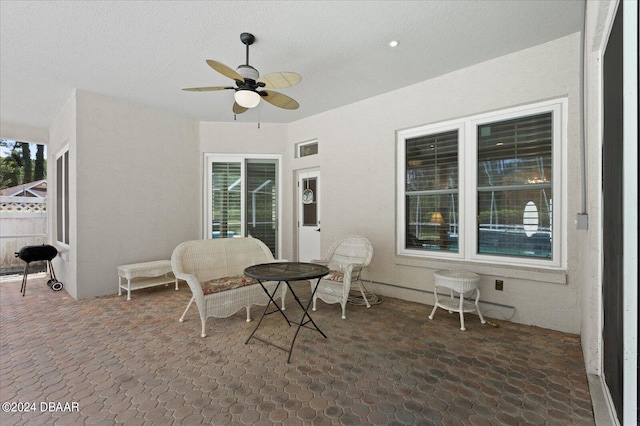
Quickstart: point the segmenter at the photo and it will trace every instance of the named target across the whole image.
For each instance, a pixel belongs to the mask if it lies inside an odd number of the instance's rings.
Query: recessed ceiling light
[[[399,45],[399,42],[397,40],[393,40],[389,42],[389,46],[391,47],[395,47]]]

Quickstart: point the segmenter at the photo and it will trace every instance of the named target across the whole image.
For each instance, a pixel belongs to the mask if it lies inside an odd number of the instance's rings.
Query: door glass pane
[[[221,162],[212,164],[212,222],[211,226],[212,238],[229,238],[242,235],[241,222],[241,163],[225,163]]]
[[[317,203],[317,178],[313,177],[314,178],[303,178],[303,201],[305,198],[305,190],[309,197],[304,201],[303,208],[303,226],[318,226]]]
[[[245,219],[246,227],[246,235],[251,237],[258,238],[267,245],[275,256],[277,252],[277,178],[276,174],[277,168],[277,162],[273,160],[247,160],[246,165],[246,215]]]

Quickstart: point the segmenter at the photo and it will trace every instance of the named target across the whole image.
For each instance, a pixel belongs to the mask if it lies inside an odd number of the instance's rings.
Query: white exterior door
[[[303,262],[308,262],[312,260],[321,258],[320,245],[321,240],[320,199],[320,170],[314,170],[312,171],[304,171],[298,172],[297,182],[298,188],[297,204],[298,214],[298,261]]]

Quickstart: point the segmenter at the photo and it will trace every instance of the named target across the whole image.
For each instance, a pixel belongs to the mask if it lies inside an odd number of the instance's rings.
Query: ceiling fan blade
[[[213,87],[200,87],[188,88],[184,88],[181,90],[188,91],[216,91],[230,89],[234,89],[234,87],[215,86]]]
[[[229,78],[242,82],[244,82],[244,78],[241,75],[231,68],[219,62],[207,59],[206,61],[209,66],[218,72],[224,75]]]
[[[264,87],[267,88],[273,88],[277,89],[291,87],[297,84],[301,81],[301,76],[294,72],[279,72],[270,74],[260,77],[257,81],[265,84]]]
[[[236,102],[234,102],[233,107],[233,112],[236,114],[241,114],[248,110],[249,109],[241,106]]]
[[[299,103],[290,97],[275,91],[265,90],[261,92],[267,94],[263,97],[265,100],[273,105],[281,108],[293,110],[299,108]]]

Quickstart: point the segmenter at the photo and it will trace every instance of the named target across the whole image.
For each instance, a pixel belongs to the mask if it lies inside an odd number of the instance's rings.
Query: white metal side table
[[[434,291],[435,303],[429,319],[433,320],[436,311],[438,307],[448,310],[449,313],[458,312],[460,317],[461,331],[466,330],[464,322],[464,312],[477,312],[480,318],[482,325],[486,323],[479,308],[480,291],[478,285],[480,279],[479,275],[471,272],[459,271],[439,270],[434,273]],[[450,289],[451,298],[440,299],[438,296],[438,287]],[[465,300],[465,294],[470,293],[472,297],[475,291],[475,303]],[[454,292],[459,293],[459,301],[455,300]]]

